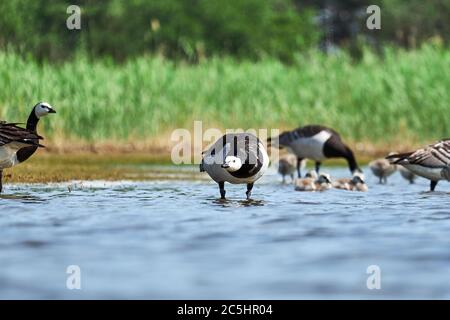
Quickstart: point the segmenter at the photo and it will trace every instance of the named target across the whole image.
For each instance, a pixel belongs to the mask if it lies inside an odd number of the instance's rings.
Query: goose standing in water
[[[441,174],[442,178],[448,181],[450,181],[450,166],[447,166],[445,167],[441,170]]]
[[[397,165],[393,164],[390,163],[389,160],[382,158],[383,159],[378,159],[374,160],[369,163],[369,166],[372,172],[375,176],[379,178],[379,183],[382,184],[386,184],[387,182],[387,177],[388,177],[394,173],[397,169]]]
[[[404,179],[408,180],[410,184],[414,184],[415,180],[417,177],[417,175],[412,172],[408,169],[402,166],[398,166],[398,169],[401,175]]]
[[[34,106],[28,119],[26,128],[21,128],[15,123],[0,122],[0,193],[2,190],[2,177],[3,169],[12,167],[23,162],[33,155],[39,147],[43,147],[38,141],[43,138],[37,134],[37,125],[40,119],[41,118],[51,113],[57,113],[49,104],[44,102],[40,102]]]
[[[296,158],[294,155],[290,154],[285,154],[287,155],[280,156],[280,158],[278,164],[278,172],[282,177],[282,182],[285,183],[286,181],[286,175],[290,176],[292,182],[293,180],[294,182],[294,173],[296,169]],[[304,161],[301,166],[304,167],[305,163],[305,161]]]
[[[450,163],[450,139],[445,139],[436,143],[412,152],[391,155],[386,158],[394,164],[401,165],[415,174],[430,180],[430,191],[434,191],[439,181],[445,179],[442,175],[442,170],[446,168]]]
[[[351,149],[343,143],[339,134],[332,129],[319,125],[310,125],[298,128],[292,131],[284,132],[278,136],[278,145],[273,145],[281,149],[285,148],[297,157],[297,172],[299,179],[301,176],[300,166],[303,159],[310,159],[315,161],[315,168],[318,174],[322,161],[331,158],[344,158],[347,160],[351,173],[362,172],[357,163]],[[270,145],[275,139],[269,137],[268,141]]]
[[[269,162],[269,157],[261,141],[255,135],[248,133],[239,133],[237,134],[227,134],[215,142],[207,151],[203,152],[203,158],[200,167],[200,172],[206,171],[213,180],[218,183],[220,191],[221,198],[224,199],[226,194],[224,186],[225,182],[236,184],[247,184],[247,190],[246,195],[249,200],[254,183],[264,174],[267,169]]]

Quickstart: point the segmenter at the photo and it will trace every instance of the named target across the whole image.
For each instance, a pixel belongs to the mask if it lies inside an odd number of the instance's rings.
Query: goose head
[[[315,170],[311,170],[307,172],[305,176],[305,178],[312,178],[316,180],[318,179],[318,176],[316,171]]]
[[[56,113],[56,112],[50,104],[46,102],[41,102],[37,104],[36,104],[33,110],[34,112],[34,113],[38,119],[42,117],[46,116],[49,114]]]
[[[352,183],[356,185],[357,184],[365,184],[365,183],[362,177],[358,175],[354,175],[356,176],[353,176],[352,181]]]
[[[329,174],[325,173],[321,173],[318,178],[317,181],[320,184],[331,184],[331,178]]]
[[[364,192],[368,191],[368,187],[362,177],[358,175],[354,175],[351,181],[351,186],[352,184],[351,190],[360,191]]]
[[[242,163],[241,159],[235,156],[227,156],[225,159],[224,163],[220,166],[229,172],[233,172],[237,171],[242,167]]]
[[[359,169],[354,170],[354,172],[352,174],[353,179],[354,177],[358,177],[362,180],[365,180],[365,178],[364,174],[362,170],[358,168]]]

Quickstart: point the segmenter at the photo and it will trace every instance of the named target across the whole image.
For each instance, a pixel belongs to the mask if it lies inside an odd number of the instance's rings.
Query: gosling
[[[407,180],[410,184],[414,184],[417,177],[417,175],[413,173],[413,172],[406,168],[402,166],[398,166],[398,170],[403,178]]]
[[[296,184],[295,191],[324,191],[332,188],[332,185],[330,175],[326,173],[322,173],[317,177],[316,171],[311,171],[307,173],[305,178],[296,180]]]
[[[288,154],[287,155],[281,156],[278,163],[278,172],[282,177],[282,183],[286,183],[286,176],[290,176],[292,182],[293,180],[294,182],[294,173],[296,169],[296,159],[294,155]]]
[[[368,187],[364,180],[364,176],[356,173],[352,178],[344,178],[338,179],[333,182],[333,187],[337,189],[352,191],[368,192]]]
[[[375,176],[379,178],[379,183],[382,184],[386,184],[387,182],[387,178],[391,175],[397,170],[397,166],[395,164],[391,164],[388,160],[384,159],[377,159],[371,162],[370,161],[369,166],[372,172]]]

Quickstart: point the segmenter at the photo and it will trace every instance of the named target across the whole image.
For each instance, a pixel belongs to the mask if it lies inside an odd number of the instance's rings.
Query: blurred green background
[[[332,126],[352,142],[368,142],[381,145],[401,141],[417,143],[449,136],[450,53],[448,49],[450,0],[413,1],[385,0],[378,1],[284,0],[122,0],[85,1],[3,0],[0,4],[0,119],[24,122],[32,105],[41,100],[49,101],[58,111],[58,115],[42,124],[48,140],[111,141],[150,141],[167,137],[171,130],[180,127],[192,128],[192,120],[204,120],[204,125],[222,128],[248,127],[292,128],[309,123],[320,123]],[[366,29],[367,5],[375,4],[381,7],[381,30]],[[81,9],[81,30],[68,30],[66,25],[68,5],[78,5]]]

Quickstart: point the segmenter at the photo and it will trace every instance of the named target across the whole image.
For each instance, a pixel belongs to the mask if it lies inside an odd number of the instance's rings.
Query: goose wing
[[[260,149],[262,145],[259,139],[254,135],[246,133],[238,133],[236,134],[227,134],[218,140],[207,150],[202,153],[203,159],[212,157],[216,163],[222,163],[227,156],[235,156],[240,158],[243,163],[257,165],[263,162],[263,156]],[[201,166],[200,170],[202,170]]]
[[[450,139],[445,139],[436,143],[409,153],[393,155],[386,158],[389,159],[395,159],[394,163],[399,164],[406,164],[419,165],[432,168],[437,168],[441,167],[446,166],[450,163]]]
[[[340,135],[334,130],[330,128],[320,125],[306,125],[306,126],[298,128],[292,131],[293,134],[295,138],[305,138],[314,136],[322,131],[327,131],[340,138]]]
[[[330,128],[320,125],[305,125],[307,126],[300,127],[291,131],[287,131],[282,133],[278,136],[278,141],[279,145],[284,146],[288,146],[295,141],[299,139],[308,138],[315,136],[320,133],[324,131],[329,133],[331,137],[337,141],[341,141],[340,135],[334,130]],[[267,140],[270,146],[272,145],[273,139],[269,138]]]
[[[233,155],[238,157],[245,163],[255,165],[263,161],[261,151],[261,147],[262,145],[257,137],[251,134],[245,133],[239,134],[231,134],[227,135],[226,139],[229,144],[227,142],[226,155]]]
[[[0,122],[0,147],[12,143],[18,143],[33,146],[43,147],[39,142],[39,140],[44,138],[34,132],[18,126],[18,123],[12,123]]]

